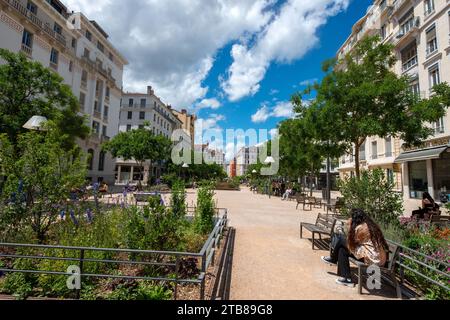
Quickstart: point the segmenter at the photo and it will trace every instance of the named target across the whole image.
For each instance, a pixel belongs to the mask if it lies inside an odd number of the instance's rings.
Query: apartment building
[[[342,57],[353,48],[356,43],[366,35],[380,35],[383,41],[391,43],[395,46],[395,52],[398,60],[394,70],[400,75],[408,74],[411,80],[411,91],[426,98],[433,94],[432,87],[442,82],[450,83],[450,2],[446,0],[376,0],[365,16],[354,25],[350,36],[338,51],[338,57]],[[393,137],[384,139],[377,137],[370,137],[360,151],[361,159],[362,169],[381,168],[385,169],[388,177],[394,181],[399,192],[403,193],[404,199],[405,213],[409,214],[421,204],[422,194],[427,191],[438,201],[450,197],[450,112],[447,115],[429,126],[434,130],[434,136],[427,140],[420,148],[408,149],[404,148],[402,141]],[[341,158],[339,170],[341,176],[351,175],[354,171],[354,160],[350,154]]]
[[[13,52],[23,52],[31,59],[38,61],[63,77],[65,83],[71,87],[75,96],[79,97],[81,108],[80,113],[86,116],[92,131],[91,136],[84,141],[79,141],[80,147],[90,155],[88,166],[88,179],[92,181],[105,181],[109,183],[114,183],[114,162],[111,156],[101,151],[101,144],[117,134],[119,122],[119,116],[123,69],[128,62],[114,47],[108,39],[108,35],[95,21],[91,21],[80,12],[77,16],[80,28],[72,24],[70,28],[67,22],[72,13],[59,0],[0,0],[0,46]]]
[[[247,174],[248,173],[248,169],[251,164],[258,164],[259,148],[258,146],[252,146],[250,147],[244,147],[240,149],[237,153],[235,157],[236,161],[236,175],[239,176],[243,176]]]
[[[191,143],[191,149],[194,150],[195,143],[194,139],[195,135],[195,122],[198,118],[196,116],[188,113],[186,109],[183,109],[180,111],[173,109],[172,110],[173,114],[177,116],[178,118],[182,123],[182,129],[186,131],[190,139]]]
[[[180,143],[185,143],[190,147],[191,140],[189,134],[183,130],[183,122],[175,115],[171,106],[164,103],[155,93],[152,87],[149,86],[146,93],[135,93],[127,92],[123,94],[121,101],[119,127],[119,131],[122,132],[145,128],[152,131],[156,135],[162,135],[169,139],[172,139],[172,135],[175,130],[181,129],[182,135],[180,139]],[[126,161],[122,159],[116,159],[116,184],[135,183],[140,180],[140,172],[134,160]],[[163,173],[164,163],[152,163],[148,162],[145,166],[144,171],[144,180],[145,184],[150,178],[159,178]]]

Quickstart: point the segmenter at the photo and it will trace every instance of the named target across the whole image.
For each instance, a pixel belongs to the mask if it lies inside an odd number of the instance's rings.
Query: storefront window
[[[444,195],[446,195],[448,200],[446,201],[450,201],[450,152],[446,152],[440,159],[433,160],[433,167],[434,185],[435,195],[437,201],[441,201],[445,200]]]
[[[409,173],[409,177],[410,197],[416,199],[421,199],[424,192],[428,191],[428,187],[427,170],[426,161],[420,161],[416,162],[408,162]]]

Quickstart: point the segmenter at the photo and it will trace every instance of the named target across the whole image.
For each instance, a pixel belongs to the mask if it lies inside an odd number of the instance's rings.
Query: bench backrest
[[[297,198],[297,202],[301,202],[305,201],[306,197],[302,195],[298,195]]]
[[[319,226],[331,232],[333,232],[337,221],[336,219],[328,215],[319,213],[319,214],[316,221],[316,226]]]

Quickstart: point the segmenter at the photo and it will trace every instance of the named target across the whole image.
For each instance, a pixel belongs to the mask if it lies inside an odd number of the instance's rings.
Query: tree
[[[79,102],[72,92],[69,86],[65,85],[61,77],[38,62],[29,60],[23,53],[16,54],[4,49],[0,49],[0,58],[7,63],[0,65],[0,131],[7,134],[10,142],[15,146],[18,142],[18,136],[26,130],[22,127],[33,115],[43,116],[53,121],[65,137],[64,146],[68,151],[74,146],[76,138],[84,138],[89,134],[89,129],[85,124],[85,119],[77,114],[79,110]]]
[[[398,76],[393,70],[396,60],[391,44],[380,43],[380,39],[376,36],[363,39],[340,61],[328,61],[324,63],[324,69],[327,73],[322,82],[313,86],[317,94],[310,112],[314,119],[318,119],[322,127],[319,132],[322,141],[331,140],[345,146],[346,152],[354,154],[356,175],[359,180],[360,174],[360,149],[370,136],[389,137],[396,137],[402,139],[407,146],[418,145],[432,134],[429,123],[435,121],[445,115],[446,108],[449,104],[450,90],[446,83],[433,87],[434,94],[428,100],[412,93],[410,89],[410,78],[406,76]]]
[[[123,158],[125,161],[134,160],[140,169],[140,183],[143,179],[143,175],[144,165],[147,160],[151,162],[158,161],[167,160],[170,155],[171,141],[162,135],[154,135],[150,130],[143,128],[139,129],[120,133],[111,140],[103,145],[103,150],[108,151],[115,157]]]
[[[48,131],[44,132],[27,132],[16,137],[17,145],[13,145],[6,134],[0,135],[0,164],[6,177],[0,203],[5,205],[0,211],[0,237],[6,238],[10,235],[22,234],[25,228],[31,227],[32,231],[39,243],[43,243],[46,239],[49,229],[57,219],[61,210],[66,208],[72,191],[82,186],[85,182],[86,170],[86,165],[78,146],[66,151],[67,136],[63,136],[55,125],[49,122],[47,127]],[[18,150],[17,155],[13,151],[14,147]]]

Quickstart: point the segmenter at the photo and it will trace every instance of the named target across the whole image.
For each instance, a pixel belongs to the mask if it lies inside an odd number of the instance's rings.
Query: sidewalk
[[[244,187],[241,192],[231,191],[217,191],[218,206],[229,210],[230,225],[236,228],[236,237],[231,286],[231,299],[236,300],[240,299],[273,300],[283,299],[288,300],[321,299],[346,300],[377,299],[395,299],[395,292],[388,286],[382,293],[372,292],[368,294],[365,290],[362,296],[358,295],[356,288],[343,287],[336,284],[336,267],[326,265],[319,258],[323,255],[327,255],[328,251],[312,250],[308,231],[303,232],[305,239],[299,239],[299,222],[309,222],[314,223],[318,213],[324,211],[319,209],[308,211],[296,210],[296,202],[285,202],[278,198],[254,194]],[[193,201],[196,197],[190,194],[189,201]]]

